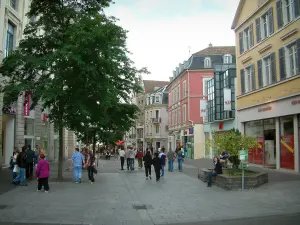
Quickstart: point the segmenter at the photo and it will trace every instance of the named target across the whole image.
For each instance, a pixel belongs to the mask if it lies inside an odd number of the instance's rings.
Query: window
[[[239,33],[239,40],[240,54],[241,54],[246,51],[252,47],[254,43],[253,42],[253,24],[252,24],[245,29]]]
[[[271,84],[276,83],[277,80],[276,75],[276,74],[275,54],[276,53],[273,53],[258,61],[258,78],[259,88],[270,85]]]
[[[155,128],[156,134],[158,134],[160,129],[158,128],[160,128],[159,125],[156,125]]]
[[[178,84],[177,93],[177,101],[180,101],[180,86]]]
[[[207,68],[211,68],[211,59],[209,58],[205,58],[204,63],[204,67]]]
[[[183,124],[186,124],[186,104],[184,104],[183,107]]]
[[[256,33],[257,43],[258,43],[262,40],[268,37],[272,34],[274,33],[274,29],[273,14],[273,8],[270,8],[269,10],[260,17],[256,19]]]
[[[11,54],[14,49],[14,43],[15,31],[15,27],[10,23],[8,23],[7,32],[6,42],[5,53],[5,57],[6,57]]]
[[[185,98],[187,95],[186,84],[186,80],[184,80],[183,83],[183,97]]]
[[[16,10],[17,8],[17,0],[10,0],[10,6],[14,9]]]
[[[203,78],[203,82],[202,80],[203,84],[203,95],[206,96],[207,96],[207,85],[208,81],[212,78]]]
[[[232,62],[232,56],[229,54],[227,54],[223,56],[223,63],[226,64],[231,64]]]
[[[244,69],[243,68],[240,72],[241,76],[241,93],[244,94],[249,92],[255,90],[255,78],[254,69],[254,65],[252,65],[248,67]]]
[[[34,134],[34,119],[28,118],[25,117],[24,128],[24,135],[26,135],[33,136]]]
[[[179,126],[181,124],[180,111],[180,106],[177,110],[177,114],[178,124]]]
[[[156,96],[155,98],[155,102],[158,103],[160,102],[160,100],[159,96]]]
[[[279,50],[280,73],[280,80],[284,80],[285,79],[299,74],[300,72],[300,39],[298,39],[298,40],[280,49]]]
[[[277,19],[278,27],[279,29],[296,18],[300,15],[300,4],[299,0],[277,0],[276,4],[277,14]]]

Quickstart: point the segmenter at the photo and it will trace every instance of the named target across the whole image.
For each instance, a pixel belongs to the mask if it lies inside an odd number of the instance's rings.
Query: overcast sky
[[[131,57],[137,67],[147,67],[151,74],[143,77],[144,79],[159,80],[168,80],[176,66],[180,63],[189,58],[189,45],[192,53],[196,52],[207,47],[210,42],[215,46],[235,45],[234,31],[230,29],[239,0],[115,0],[115,4],[108,9],[107,13],[120,19],[119,24],[128,31],[128,48],[132,53]]]

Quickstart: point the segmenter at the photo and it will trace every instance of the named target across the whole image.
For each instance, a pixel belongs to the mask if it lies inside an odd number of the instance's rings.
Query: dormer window
[[[231,64],[232,62],[232,56],[229,54],[227,54],[223,56],[223,63],[226,64]]]
[[[207,57],[207,58],[204,59],[204,67],[207,68],[211,68],[211,59]]]
[[[155,99],[155,103],[159,103],[160,101],[160,100],[159,96],[156,96]]]

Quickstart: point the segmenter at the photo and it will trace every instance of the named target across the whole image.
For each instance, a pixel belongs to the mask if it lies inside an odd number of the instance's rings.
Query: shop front
[[[258,106],[240,110],[239,111],[238,117],[245,134],[249,136],[256,137],[258,145],[254,148],[249,150],[249,163],[259,165],[270,168],[294,170],[299,173],[299,132],[300,96],[294,97]]]
[[[186,154],[185,152],[187,158],[189,158],[193,159],[194,157],[194,128],[190,128],[183,130],[183,137],[182,135],[183,142],[182,140],[183,148],[187,149],[186,150]]]

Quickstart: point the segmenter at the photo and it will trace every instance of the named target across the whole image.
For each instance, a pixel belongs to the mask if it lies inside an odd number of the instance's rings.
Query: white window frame
[[[186,104],[184,104],[183,107],[183,124],[186,124]]]
[[[244,69],[245,79],[245,93],[251,92],[252,90],[253,85],[252,82],[253,78],[252,80],[253,73],[252,68],[254,68],[250,65]]]
[[[9,22],[7,24],[6,36],[5,51],[5,57],[7,57],[15,48],[16,29],[16,27],[13,23]],[[12,37],[12,46],[11,50],[9,46],[8,46],[10,42],[9,41],[10,37]]]
[[[297,75],[297,67],[296,63],[297,53],[297,47],[296,40],[294,40],[286,45],[285,46],[285,61],[286,77],[288,78]],[[291,68],[291,55],[290,50],[292,46],[294,49],[293,56],[294,64],[294,68]]]
[[[208,94],[206,89],[207,85],[207,82],[213,78],[208,78],[204,77],[202,81],[203,83],[203,96],[207,96]]]
[[[160,127],[161,126],[157,125],[155,127],[155,133],[158,134],[160,133]]]
[[[225,54],[223,57],[223,63],[226,64],[231,64],[232,62],[232,55],[228,54]]]
[[[181,101],[180,100],[180,85],[178,85],[177,90],[177,102]]]
[[[263,82],[263,86],[267,86],[271,84],[272,84],[272,68],[271,70],[272,65],[271,58],[271,54],[268,55],[262,58],[262,74]]]
[[[211,59],[208,57],[207,56],[204,60],[204,68],[211,68]]]
[[[180,111],[180,107],[178,107],[177,112],[177,124],[180,125],[181,124]]]
[[[290,22],[295,19],[294,5],[292,4],[292,0],[285,0],[281,0],[282,2],[282,9],[283,23],[284,25]],[[287,3],[286,1],[287,1],[289,2]]]
[[[185,98],[187,95],[186,84],[186,80],[184,80],[183,83],[183,97]]]
[[[250,33],[250,26],[249,26],[243,30],[243,44],[244,52],[251,48],[251,44]]]
[[[13,8],[16,12],[18,8],[18,0],[9,0],[9,4],[11,8]]]
[[[160,96],[156,95],[155,98],[155,103],[159,103],[160,101]]]

